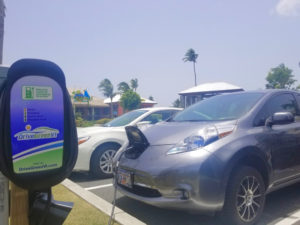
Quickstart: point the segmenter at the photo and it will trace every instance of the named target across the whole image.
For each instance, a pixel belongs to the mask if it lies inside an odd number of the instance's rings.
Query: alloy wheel
[[[263,195],[261,192],[261,190],[259,182],[255,176],[247,176],[240,182],[236,198],[236,206],[238,214],[241,220],[246,221],[244,222],[249,222],[255,219],[259,210],[261,206],[260,202]]]
[[[112,172],[112,167],[113,157],[115,156],[116,152],[115,150],[108,150],[106,151],[101,155],[99,165],[100,165],[100,169],[105,173],[107,174],[111,174]]]

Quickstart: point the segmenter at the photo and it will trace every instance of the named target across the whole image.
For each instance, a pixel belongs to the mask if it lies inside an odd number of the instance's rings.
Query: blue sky
[[[132,78],[138,78],[139,82],[138,93],[147,99],[151,94],[160,106],[170,106],[174,100],[178,97],[177,93],[194,85],[192,63],[183,63],[182,59],[187,49],[194,48],[199,55],[197,65],[198,83],[224,81],[240,86],[248,90],[256,90],[265,86],[265,78],[270,68],[283,63],[294,71],[295,78],[300,81],[300,69],[298,65],[300,58],[300,0],[184,0],[154,0],[150,1],[140,0],[117,0],[113,1],[103,0],[6,0],[6,10],[4,53],[4,64],[10,64],[21,58],[39,58],[51,60],[58,64],[64,71],[67,79],[67,86],[75,88],[87,88],[92,95],[102,96],[97,87],[100,81],[105,78],[111,79],[117,91],[117,84],[122,81],[128,81]]]

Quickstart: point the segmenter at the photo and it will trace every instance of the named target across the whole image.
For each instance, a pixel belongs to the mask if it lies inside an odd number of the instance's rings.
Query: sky
[[[194,86],[193,64],[182,60],[187,50],[192,48],[199,54],[196,66],[198,84],[210,82],[227,82],[241,87],[247,90],[265,89],[265,79],[270,69],[282,63],[292,69],[296,79],[300,82],[300,0],[170,0],[62,0],[5,0],[6,10],[3,63],[10,65],[17,60],[23,58],[39,58],[53,61],[61,67],[65,74],[68,88],[86,88],[92,96],[104,97],[98,89],[99,82],[106,78],[110,79],[116,91],[118,83],[123,81],[128,82],[133,78],[137,78],[139,83],[137,91],[141,96],[147,98],[152,95],[159,106],[170,106],[179,97],[178,92]]]

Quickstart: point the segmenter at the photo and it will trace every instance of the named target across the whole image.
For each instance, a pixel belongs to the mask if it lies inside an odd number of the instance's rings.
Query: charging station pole
[[[8,186],[8,180],[6,177],[5,178],[1,172],[0,173],[0,224],[7,225],[8,225],[8,216],[9,218],[8,212],[9,214],[8,205],[9,207],[8,201],[9,197]]]
[[[9,183],[7,178],[0,172],[0,224],[7,225],[8,225],[9,211],[9,196],[8,185]],[[8,69],[8,67],[4,66],[0,66],[0,84],[2,84],[2,83],[6,77]]]
[[[20,188],[11,182],[0,172],[0,225],[29,225],[28,212],[28,191]],[[7,73],[9,67],[7,66],[0,65],[0,85],[6,77]],[[9,194],[9,189],[10,191],[10,197]]]
[[[21,188],[10,182],[10,193],[11,191],[10,198],[10,225],[29,225],[28,210],[29,210],[28,197],[28,191]]]
[[[9,201],[8,183],[9,183],[7,178],[0,172],[0,224],[7,225],[8,225],[9,211],[8,209],[9,205],[8,201]],[[0,23],[0,64],[2,64],[3,58],[3,47],[4,31],[4,27],[5,7],[4,0],[0,0],[0,18],[1,16]],[[8,67],[6,67],[0,66],[0,84],[3,84],[2,83],[5,78],[7,74]]]

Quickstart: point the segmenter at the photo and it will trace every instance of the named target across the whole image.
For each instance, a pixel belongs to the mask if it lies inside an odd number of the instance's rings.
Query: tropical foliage
[[[101,119],[96,121],[96,124],[103,124],[107,123],[113,119],[107,118],[103,118]]]
[[[112,114],[113,108],[111,107],[113,107],[112,103],[113,97],[117,94],[114,91],[113,85],[112,84],[110,80],[106,78],[107,79],[102,80],[99,85],[98,88],[103,94],[105,96],[109,98],[110,98],[111,102],[110,107],[110,115],[111,119],[113,116],[113,112]]]
[[[139,108],[139,107],[141,103],[141,99],[139,95],[137,93],[130,89],[124,93],[123,94],[120,100],[120,104],[126,112],[127,111],[133,110]]]
[[[136,78],[130,80],[130,84],[131,88],[135,91],[133,92],[136,92],[136,90],[138,87],[138,79]]]
[[[90,121],[86,120],[83,119],[81,114],[80,112],[76,112],[75,115],[75,119],[76,127],[87,127],[92,126],[96,123],[94,121]]]
[[[129,87],[128,83],[124,82],[122,82],[118,84],[118,89],[120,92],[122,94],[131,88]]]
[[[196,61],[197,63],[198,54],[196,54],[195,50],[191,48],[192,49],[187,50],[183,59],[184,62],[193,62],[194,76],[195,87],[196,86],[197,86],[196,68],[195,67]]]
[[[181,103],[179,98],[175,100],[172,105],[174,106],[172,107],[181,107]]]
[[[273,69],[272,67],[266,78],[267,82],[266,87],[268,89],[292,89],[296,81],[294,78],[293,71],[287,67],[283,64],[283,63]]]

